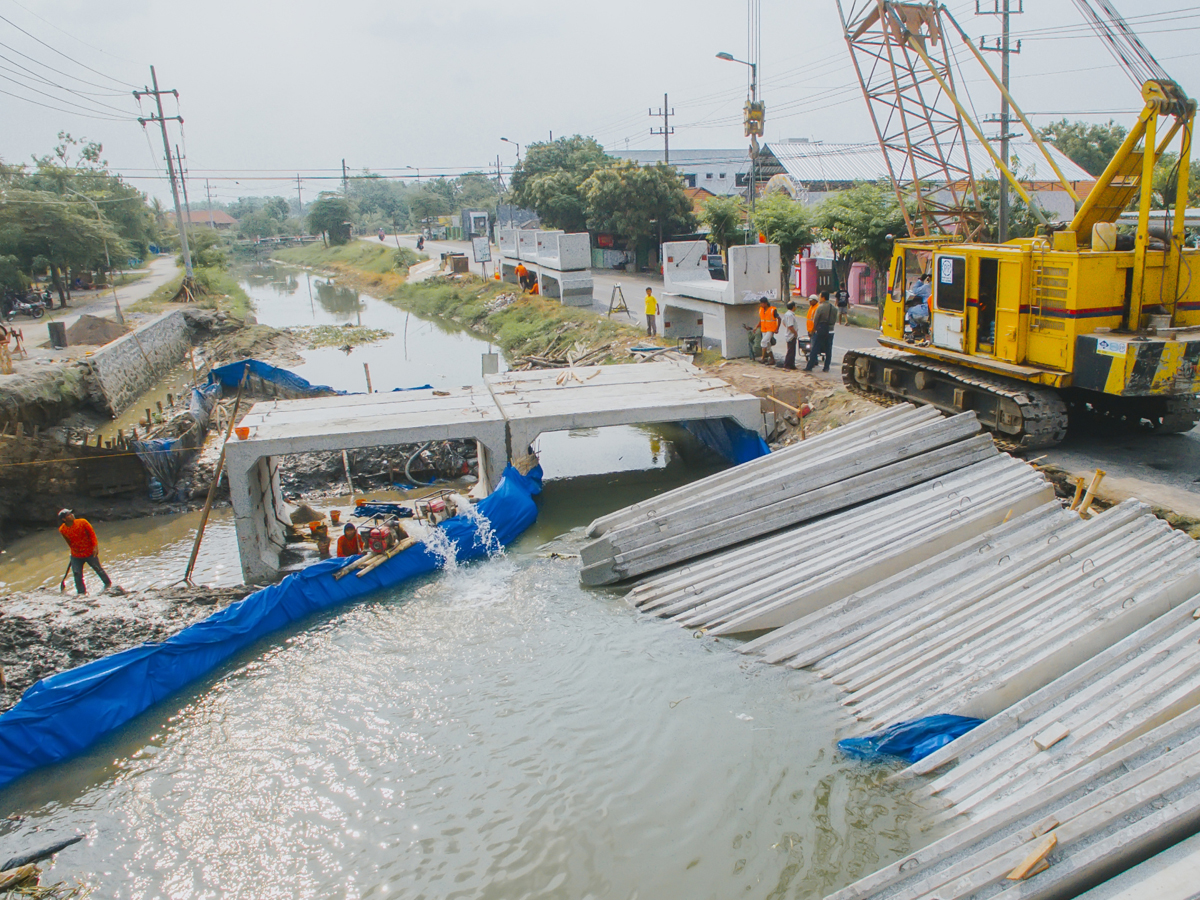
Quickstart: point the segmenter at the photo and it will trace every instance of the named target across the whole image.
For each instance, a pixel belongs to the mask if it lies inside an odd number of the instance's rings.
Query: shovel
[[[60,592],[65,592],[65,587],[66,579],[71,570],[71,564],[69,560],[60,584],[59,588]]]

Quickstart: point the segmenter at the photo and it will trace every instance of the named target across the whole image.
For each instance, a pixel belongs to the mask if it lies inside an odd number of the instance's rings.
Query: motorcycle
[[[425,240],[423,236],[419,236],[417,242],[416,247],[418,251],[423,250],[425,245]]]
[[[45,309],[50,310],[54,308],[54,297],[52,292],[48,287],[39,293],[35,295],[40,301],[42,305]]]
[[[26,315],[36,320],[41,318],[45,314],[45,309],[41,303],[33,303],[29,302],[23,298],[18,298],[13,300],[6,317],[10,322],[19,314]]]

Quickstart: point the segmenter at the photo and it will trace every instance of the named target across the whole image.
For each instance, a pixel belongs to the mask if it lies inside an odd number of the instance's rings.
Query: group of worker
[[[761,363],[776,366],[774,348],[778,341],[778,335],[781,330],[786,347],[783,369],[796,370],[796,354],[800,339],[799,320],[794,299],[786,303],[786,312],[781,316],[768,298],[760,298],[758,330],[761,334]],[[840,318],[839,311],[827,291],[808,297],[808,305],[805,322],[809,345],[805,370],[811,373],[823,356],[823,372],[829,372],[832,358],[834,329]]]

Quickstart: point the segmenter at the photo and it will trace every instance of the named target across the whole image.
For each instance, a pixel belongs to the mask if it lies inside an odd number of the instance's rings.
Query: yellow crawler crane
[[[1018,195],[1037,213],[1036,202],[990,146],[955,95],[948,65],[942,65],[934,48],[943,38],[943,18],[949,20],[1040,147],[1036,133],[969,38],[942,6],[867,0],[849,20],[843,10],[846,33],[885,153],[895,157],[898,145],[907,156],[889,166],[913,236],[895,241],[878,349],[846,352],[842,377],[849,388],[927,403],[949,411],[974,410],[987,427],[1019,447],[1051,447],[1065,437],[1069,411],[1146,424],[1162,434],[1188,431],[1200,417],[1200,250],[1185,247],[1184,222],[1196,104],[1170,79],[1106,0],[1096,0],[1115,27],[1108,26],[1085,0],[1075,0],[1110,46],[1124,40],[1118,59],[1139,63],[1145,109],[1090,193],[1081,201],[1058,171],[1063,186],[1077,202],[1072,222],[1040,225],[1036,236],[995,244],[973,242],[979,219],[978,196],[964,143],[968,127]],[[917,342],[905,333],[906,300],[920,274],[932,275],[929,338]],[[1178,136],[1179,161],[1172,209],[1151,211],[1154,167]],[[864,43],[873,56],[889,65],[896,95],[872,85],[862,58]],[[1138,226],[1132,243],[1115,231],[1119,215],[1137,198]],[[913,96],[925,104],[933,92],[953,105],[949,112],[911,109]],[[883,120],[872,101],[882,101],[901,124]],[[944,157],[941,175],[927,164],[939,153]]]

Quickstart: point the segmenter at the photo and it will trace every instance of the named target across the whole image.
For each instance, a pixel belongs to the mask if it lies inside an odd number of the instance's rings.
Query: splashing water
[[[455,571],[458,567],[457,555],[458,545],[448,537],[444,530],[439,527],[431,527],[421,539],[423,545],[438,558],[440,568],[446,571]]]
[[[473,505],[467,503],[460,506],[460,515],[470,520],[474,525],[478,540],[483,547],[488,558],[497,558],[505,555],[504,547],[499,540],[489,519],[478,512],[477,508]]]

